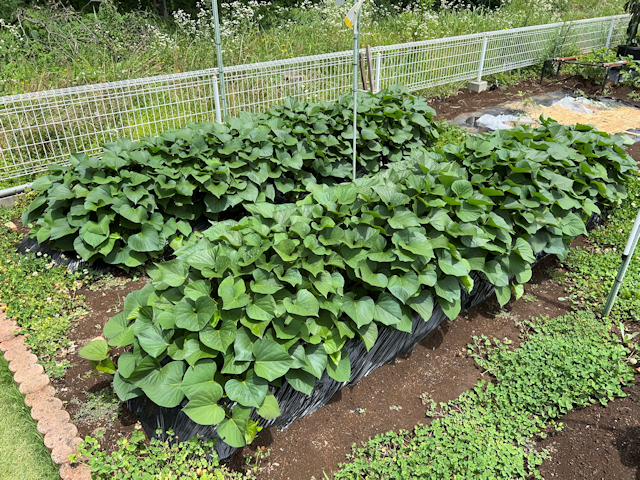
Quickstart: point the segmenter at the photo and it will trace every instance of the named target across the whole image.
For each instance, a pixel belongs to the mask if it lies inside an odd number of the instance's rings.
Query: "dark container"
[[[640,60],[640,47],[636,47],[625,45],[618,45],[617,50],[617,55],[620,56],[625,56],[632,55],[634,60]]]

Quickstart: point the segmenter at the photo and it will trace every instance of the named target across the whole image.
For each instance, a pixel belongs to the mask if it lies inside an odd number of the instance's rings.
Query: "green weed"
[[[145,434],[141,431],[135,431],[129,439],[123,438],[117,442],[118,450],[110,455],[102,449],[99,442],[102,432],[94,438],[88,436],[79,448],[79,454],[72,456],[72,461],[86,461],[92,471],[92,478],[99,480],[145,478],[160,478],[166,480],[189,479],[193,478],[229,480],[253,480],[262,469],[259,463],[270,454],[258,448],[255,459],[247,457],[245,473],[233,472],[226,467],[219,465],[218,457],[214,449],[214,440],[202,441],[195,437],[188,441],[179,443],[174,441],[173,434],[170,430],[166,433],[170,436],[166,442],[152,438],[148,445],[145,441]]]
[[[580,308],[599,310],[603,308],[621,263],[621,255],[640,205],[640,177],[634,176],[626,185],[629,198],[618,207],[607,212],[605,224],[591,231],[589,237],[591,246],[572,248],[565,263],[569,295],[573,300],[574,304]],[[612,320],[634,320],[640,317],[640,252],[636,250],[611,313]]]
[[[377,436],[353,451],[348,464],[335,474],[334,479],[380,479],[384,478],[421,479],[457,478],[462,479],[490,478],[495,479],[542,478],[537,468],[548,454],[545,450],[535,450],[533,440],[561,427],[556,420],[573,408],[599,402],[604,404],[616,397],[625,395],[620,387],[633,381],[633,374],[625,362],[628,351],[610,331],[608,325],[603,326],[592,313],[578,312],[553,319],[543,318],[527,321],[529,329],[520,347],[512,351],[506,343],[485,339],[469,346],[472,355],[481,367],[495,377],[495,383],[482,381],[473,389],[448,404],[441,404],[443,417],[434,419],[429,426],[417,425],[413,431],[391,432]]]
[[[469,133],[456,125],[445,121],[446,122],[437,122],[436,125],[440,135],[435,144],[435,146],[442,148],[443,146],[452,144],[457,145],[464,143],[464,142],[469,135]]]
[[[74,422],[88,423],[92,424],[100,421],[105,423],[106,427],[111,428],[120,411],[122,404],[113,391],[112,387],[107,387],[97,393],[85,392],[87,398],[87,402],[81,402],[78,398],[73,398],[70,403],[79,407],[74,417]]]
[[[136,281],[137,277],[117,277],[110,273],[105,274],[96,276],[95,279],[90,279],[92,280],[88,288],[92,291],[101,291],[113,289],[118,288],[123,289],[125,285],[132,281]]]
[[[69,363],[64,357],[65,351],[70,345],[66,335],[71,323],[72,319],[86,313],[82,297],[75,294],[83,284],[80,273],[70,273],[63,267],[57,266],[45,255],[34,254],[20,255],[15,251],[20,235],[10,230],[4,224],[21,213],[33,196],[27,194],[14,208],[0,208],[0,302],[6,309],[7,316],[16,318],[18,324],[22,329],[26,342],[50,376],[57,377],[62,376]]]

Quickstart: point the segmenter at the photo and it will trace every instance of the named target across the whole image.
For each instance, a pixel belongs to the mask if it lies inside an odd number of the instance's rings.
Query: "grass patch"
[[[30,418],[29,408],[24,404],[24,400],[17,388],[12,375],[8,368],[8,363],[0,353],[0,479],[18,479],[59,480],[58,468],[54,464],[48,451],[44,445],[42,437],[36,429],[36,423]]]
[[[412,431],[390,432],[376,437],[353,451],[348,464],[335,474],[334,479],[396,479],[489,478],[493,479],[542,478],[536,468],[549,453],[534,449],[534,440],[563,425],[556,420],[573,408],[599,402],[605,405],[615,397],[625,395],[620,387],[633,381],[632,371],[625,361],[628,351],[610,331],[609,325],[603,325],[592,313],[577,312],[553,319],[543,318],[525,321],[524,342],[515,350],[497,340],[479,339],[469,346],[469,352],[481,367],[493,376],[495,383],[482,381],[473,389],[452,402],[440,404],[439,412],[429,412],[436,417],[428,426],[419,425]]]
[[[75,317],[86,313],[82,297],[76,295],[76,291],[82,286],[81,272],[71,273],[63,267],[54,265],[49,258],[32,254],[20,255],[14,250],[21,236],[4,225],[11,219],[18,216],[34,196],[26,195],[12,208],[0,208],[0,302],[5,307],[8,318],[15,317],[22,330],[27,344],[38,357],[48,375],[55,377],[61,376],[70,363],[64,359],[65,350],[70,344],[66,336],[71,320]]]
[[[117,397],[110,386],[96,393],[86,392],[87,402],[82,402],[77,398],[71,399],[70,403],[79,407],[74,417],[74,422],[95,423],[100,421],[104,423],[107,428],[111,428],[121,409],[122,403]]]

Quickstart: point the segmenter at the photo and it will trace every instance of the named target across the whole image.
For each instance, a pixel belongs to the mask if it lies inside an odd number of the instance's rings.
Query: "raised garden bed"
[[[138,283],[130,282],[123,286],[116,285],[110,288],[106,285],[100,290],[96,292],[86,291],[87,298],[87,302],[94,305],[94,313],[102,312],[97,316],[92,315],[91,322],[95,325],[91,327],[84,327],[72,332],[72,339],[77,346],[82,346],[83,343],[100,333],[99,329],[94,326],[99,325],[105,321],[112,312],[106,312],[114,306],[113,303],[108,305],[110,301],[116,299],[121,300],[126,292],[138,288],[145,280],[137,280]],[[72,369],[67,372],[64,383],[58,384],[59,389],[66,393],[71,391],[72,386],[81,380],[84,388],[89,390],[94,393],[101,389],[105,382],[98,377],[88,378],[83,378],[87,372],[86,363],[78,360],[75,365],[72,365]],[[368,418],[367,406],[353,405],[353,418],[358,419],[354,422],[362,423],[364,419]],[[122,428],[125,432],[135,430],[135,423],[130,416],[127,420],[126,416],[118,419],[117,422],[121,422],[118,428]],[[100,424],[89,425],[80,428],[80,433],[93,433]],[[277,458],[278,453],[277,448],[277,444],[273,444],[273,455],[271,464],[280,463]],[[263,432],[262,438],[266,440],[258,440],[259,443],[269,442],[269,432]],[[279,473],[272,469],[270,474],[267,475],[267,478],[278,478]],[[397,424],[397,420],[389,419],[389,426],[385,428],[395,428]],[[105,444],[109,444],[118,437],[113,435],[110,440],[108,436],[105,440]],[[402,412],[399,409],[387,415],[401,416]],[[74,393],[68,393],[69,401],[74,397]],[[124,277],[119,277],[114,283],[120,283]],[[394,403],[389,406],[403,406],[398,403]],[[363,409],[367,411],[360,414],[358,408]],[[68,405],[67,408],[74,410],[74,405]],[[295,427],[295,425],[291,429],[280,435],[285,435]],[[321,413],[319,412],[309,419],[313,419]],[[341,442],[345,444],[351,443],[351,441]],[[90,335],[93,329],[95,331],[94,335]],[[332,446],[339,442],[331,442]],[[318,442],[322,447],[323,443],[318,440]],[[327,408],[331,409],[333,405],[329,405]],[[68,391],[61,390],[68,387]],[[95,318],[99,319],[94,323]],[[389,389],[391,390],[394,388],[390,386]],[[286,461],[286,458],[283,461],[283,465]],[[79,397],[76,392],[76,397]],[[363,381],[368,381],[368,379]]]

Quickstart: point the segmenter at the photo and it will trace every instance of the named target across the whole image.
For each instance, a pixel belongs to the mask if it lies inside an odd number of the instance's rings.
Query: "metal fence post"
[[[487,44],[488,40],[488,36],[486,34],[483,38],[483,41],[481,51],[477,81],[480,82],[482,79],[483,70],[484,66],[486,51]]]
[[[637,215],[626,245],[622,255],[622,263],[617,274],[603,310],[603,314],[605,317],[609,315],[623,281],[630,262],[632,258],[638,242],[640,234],[640,210]]]
[[[360,30],[361,8],[357,13],[356,25],[353,26],[353,44],[354,42],[353,50],[353,108],[353,130],[352,155],[353,181],[356,181],[357,159],[357,109],[358,93],[359,55],[359,36]],[[358,0],[354,0],[354,5],[358,4]]]
[[[607,48],[609,48],[614,28],[615,22],[615,21],[613,18],[610,23],[610,27],[609,29],[607,38],[605,46]]]
[[[213,92],[215,109],[216,117],[216,122],[221,124],[222,122],[223,124],[222,117],[219,92],[218,84],[218,80],[216,76],[213,77]]]
[[[375,80],[374,93],[378,93],[380,91],[381,77],[381,71],[382,55],[383,54],[379,53],[376,56],[376,61]]]
[[[227,115],[227,103],[224,73],[222,53],[218,7],[217,0],[212,0],[212,5],[214,17],[215,31],[215,40],[217,55],[218,70],[220,81],[220,86],[222,101],[222,109],[225,116]]]

